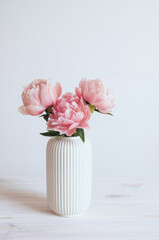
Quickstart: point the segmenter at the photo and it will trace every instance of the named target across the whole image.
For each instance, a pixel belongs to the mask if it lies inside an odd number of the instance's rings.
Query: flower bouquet
[[[76,94],[70,93],[66,93],[60,98],[62,92],[62,88],[60,83],[56,83],[55,87],[51,86],[46,80],[39,79],[34,81],[27,86],[22,93],[23,106],[19,107],[19,111],[23,114],[28,114],[34,116],[39,116],[44,118],[47,122],[47,127],[48,131],[44,133],[41,133],[41,135],[46,136],[60,136],[71,137],[79,136],[84,143],[84,128],[89,128],[88,122],[91,116],[94,111],[101,113],[112,115],[111,110],[114,105],[114,100],[112,95],[101,80],[97,79],[93,80],[82,79],[79,84],[79,87],[75,88]]]
[[[43,117],[47,123],[47,131],[40,135],[51,137],[47,145],[46,155],[47,183],[47,195],[49,206],[53,211],[55,213],[62,216],[67,216],[80,214],[88,208],[91,198],[91,183],[92,153],[90,141],[85,137],[84,130],[85,129],[89,128],[88,122],[91,117],[91,115],[94,111],[99,113],[112,115],[111,110],[114,106],[114,100],[112,95],[109,90],[102,81],[98,79],[92,80],[88,80],[84,78],[80,81],[79,86],[75,88],[75,94],[69,92],[61,96],[63,90],[59,82],[54,87],[46,80],[39,79],[34,81],[23,89],[22,96],[23,105],[18,109],[22,114]]]

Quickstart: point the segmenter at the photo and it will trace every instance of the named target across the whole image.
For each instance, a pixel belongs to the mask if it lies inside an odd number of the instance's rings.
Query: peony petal
[[[50,86],[45,84],[41,84],[40,88],[40,92],[39,95],[41,104],[45,109],[50,106],[53,105],[54,102],[51,96],[50,95]]]
[[[20,106],[18,109],[19,112],[24,115],[28,115],[27,111],[26,113],[26,108],[24,106]]]
[[[72,115],[72,120],[76,122],[78,122],[82,121],[82,120],[84,117],[84,113],[80,111],[76,113],[77,114]]]
[[[59,124],[66,125],[64,126],[68,125],[67,126],[73,123],[73,120],[71,119],[66,119],[63,117],[59,117],[58,120]]]
[[[41,104],[39,98],[39,87],[35,88],[37,89],[29,89],[26,93],[25,91],[23,92],[21,98],[22,96],[22,99],[24,106],[31,105],[37,105]]]
[[[92,91],[89,92],[85,91],[84,90],[83,95],[84,99],[89,103],[92,105],[94,105],[96,100],[96,94]]]
[[[26,113],[33,116],[37,116],[43,113],[45,109],[46,108],[41,107],[43,106],[31,105],[29,105],[25,107],[25,109]]]
[[[82,78],[79,84],[80,88],[83,89],[87,83],[87,79],[86,78]]]
[[[71,130],[75,128],[78,128],[76,127],[80,124],[78,123],[73,123],[69,128],[69,130]]]
[[[50,97],[52,100],[52,104],[50,105],[54,105],[56,102],[58,97],[56,89],[54,87],[50,87],[49,91]]]
[[[59,98],[62,93],[62,88],[59,82],[57,82],[54,88],[55,88],[55,89],[57,93],[57,95]]]
[[[70,130],[68,130],[64,133],[68,136],[70,136],[76,132],[76,128]]]
[[[76,86],[75,91],[77,96],[81,97],[81,88],[77,88]]]
[[[81,122],[78,127],[80,128],[84,128],[89,129],[89,124],[86,122]]]

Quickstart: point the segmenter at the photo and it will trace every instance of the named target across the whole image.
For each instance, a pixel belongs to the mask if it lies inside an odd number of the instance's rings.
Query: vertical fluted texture
[[[90,204],[91,196],[92,167],[92,156],[91,143],[87,138],[84,144],[79,137],[58,138],[54,137],[48,141],[47,148],[47,195],[49,207],[57,214],[66,216],[79,214],[86,210]]]

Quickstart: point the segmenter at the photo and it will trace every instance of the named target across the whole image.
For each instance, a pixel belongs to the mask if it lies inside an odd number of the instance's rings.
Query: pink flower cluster
[[[96,111],[103,113],[109,113],[114,106],[114,100],[112,95],[109,90],[102,81],[98,79],[92,80],[82,79],[79,84],[79,87],[75,89],[77,94],[67,93],[61,96],[62,90],[60,83],[56,83],[54,87],[46,80],[39,79],[34,81],[24,88],[22,95],[23,106],[19,107],[19,111],[23,114],[27,114],[35,116],[41,115],[45,110],[45,114],[42,115],[47,122],[47,126],[50,135],[50,131],[55,131],[61,135],[71,136],[76,133],[77,129],[89,128],[88,121],[91,116],[91,112]]]

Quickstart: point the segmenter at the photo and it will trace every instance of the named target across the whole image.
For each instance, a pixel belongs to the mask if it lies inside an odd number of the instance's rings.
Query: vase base
[[[56,215],[60,217],[64,217],[68,218],[79,217],[83,215],[83,213],[75,214],[68,215],[60,214],[57,213],[52,210],[52,212]]]

